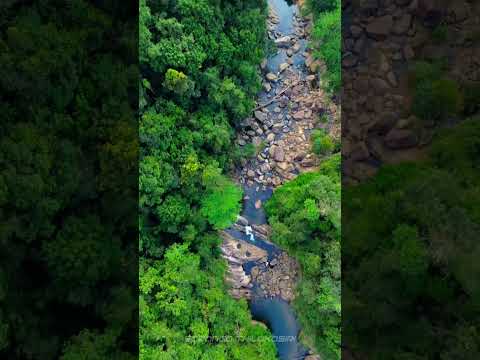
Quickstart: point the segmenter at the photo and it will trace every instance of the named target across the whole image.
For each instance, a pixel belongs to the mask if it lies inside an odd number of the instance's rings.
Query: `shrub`
[[[432,32],[432,38],[435,43],[441,43],[447,40],[448,34],[448,28],[444,25],[438,25]]]
[[[453,80],[442,77],[442,68],[441,64],[435,64],[424,62],[419,62],[415,64],[413,79],[414,96],[412,109],[415,115],[424,120],[441,120],[446,118],[447,116],[456,114],[461,111],[463,104],[462,94],[457,83]]]
[[[329,12],[321,13],[314,26],[313,39],[316,42],[314,55],[324,61],[328,70],[324,76],[328,83],[326,88],[332,92],[335,92],[339,90],[341,83],[341,11],[339,7],[338,9]]]
[[[319,14],[323,12],[330,11],[334,10],[340,6],[340,0],[309,0],[307,3],[308,10],[309,10],[315,14]]]
[[[475,113],[480,110],[480,84],[476,83],[470,83],[463,86],[464,109],[463,110],[465,115],[471,115]]]
[[[316,130],[312,133],[311,137],[312,141],[312,150],[317,156],[330,154],[334,149],[335,145],[331,138],[326,134],[325,130]]]

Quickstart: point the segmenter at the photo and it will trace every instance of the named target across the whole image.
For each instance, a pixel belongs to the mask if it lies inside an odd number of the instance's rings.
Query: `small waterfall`
[[[245,231],[247,236],[250,236],[250,240],[253,242],[255,242],[255,239],[252,228],[252,227],[248,225],[246,226],[245,227]]]

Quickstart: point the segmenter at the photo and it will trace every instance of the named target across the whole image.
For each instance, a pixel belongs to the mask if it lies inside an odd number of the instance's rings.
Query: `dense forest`
[[[220,239],[216,231],[231,224],[239,211],[242,192],[225,174],[242,155],[233,142],[236,124],[248,115],[254,104],[254,98],[261,86],[258,67],[265,55],[266,3],[254,1],[181,0],[161,2],[140,0],[140,64],[141,68],[140,109],[140,244],[140,352],[142,359],[276,359],[276,350],[270,334],[264,327],[252,324],[246,301],[237,302],[228,295],[223,281],[226,265],[219,252]]]
[[[318,171],[303,174],[276,190],[266,208],[273,231],[272,240],[286,249],[300,261],[302,272],[302,277],[297,289],[297,296],[294,305],[303,328],[302,340],[317,350],[324,359],[340,359],[341,326],[340,239],[341,230],[340,205],[340,154],[336,153],[323,161]]]
[[[138,24],[134,9],[124,4],[117,7],[107,1],[100,6],[88,1],[79,0],[66,2],[45,0],[36,2],[16,1],[1,1],[0,10],[0,118],[0,353],[2,359],[135,359],[137,354],[138,252],[136,242],[137,220],[132,215],[137,213],[138,165],[136,110],[138,106],[137,35]]]
[[[251,155],[248,151],[238,149],[233,141],[238,123],[248,116],[254,105],[255,96],[261,88],[258,66],[266,55],[268,44],[266,40],[266,2],[250,1],[207,1],[179,0],[159,4],[143,0],[140,7],[140,58],[141,62],[140,123],[141,158],[140,163],[140,346],[142,358],[189,359],[250,359],[260,356],[264,359],[276,359],[276,351],[269,332],[261,326],[252,325],[246,302],[235,302],[227,293],[224,283],[225,264],[219,256],[219,238],[216,231],[228,227],[235,219],[240,209],[241,190],[226,175],[237,162]],[[340,154],[329,158],[329,154],[339,150],[328,136],[320,131],[313,141],[314,152],[327,159],[318,171],[304,175],[278,189],[266,207],[274,233],[272,240],[293,253],[301,261],[303,275],[296,307],[304,329],[304,340],[330,359],[339,359],[340,329]],[[330,44],[329,50],[317,54],[331,70],[327,79],[332,91],[339,90],[339,53],[333,54],[339,46],[339,2],[324,9],[310,8],[315,14],[317,46],[324,42]],[[221,342],[223,336],[238,337],[234,342]]]
[[[349,317],[345,319],[344,334],[348,344],[372,359],[390,358],[392,348],[397,349],[397,359],[423,358],[432,359],[439,355],[441,360],[460,359],[477,359],[480,353],[478,318],[480,289],[478,279],[480,246],[477,241],[480,229],[478,159],[480,155],[480,119],[476,117],[464,121],[457,126],[440,131],[432,144],[428,161],[383,167],[374,179],[360,186],[346,189],[343,206],[345,223],[343,227],[345,245],[343,255],[348,261],[344,262],[344,308]]]

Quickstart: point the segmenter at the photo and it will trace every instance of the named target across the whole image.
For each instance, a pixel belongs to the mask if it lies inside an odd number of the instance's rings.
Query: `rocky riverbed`
[[[298,340],[300,328],[290,303],[295,297],[295,290],[299,275],[299,265],[293,257],[269,241],[271,229],[266,223],[263,207],[275,188],[294,178],[300,173],[315,170],[320,160],[311,152],[310,133],[317,128],[325,128],[332,138],[340,139],[340,110],[323,90],[320,75],[324,68],[321,62],[314,60],[306,44],[312,27],[310,19],[301,17],[296,6],[291,6],[282,0],[269,0],[268,36],[276,46],[277,52],[269,56],[261,65],[263,80],[263,91],[258,95],[257,105],[250,116],[241,123],[236,140],[240,147],[254,146],[256,153],[252,159],[245,160],[235,172],[234,177],[245,189],[243,213],[232,227],[220,233],[223,240],[221,251],[228,264],[227,280],[232,297],[237,299],[244,298],[250,301],[250,307],[255,318],[265,322],[275,336],[290,336],[296,340],[288,343],[277,343],[278,354],[281,360],[299,359],[318,360],[319,356],[305,348]]]
[[[298,263],[285,252],[268,243],[268,237],[270,230],[267,224],[261,225],[249,224],[247,219],[240,216],[232,228],[248,237],[246,229],[250,226],[252,234],[256,240],[270,245],[266,249],[237,237],[226,231],[220,232],[223,239],[221,247],[222,254],[229,266],[229,270],[226,280],[230,285],[230,292],[233,297],[250,299],[254,296],[267,297],[278,297],[288,302],[294,299],[296,280],[298,272]]]
[[[263,62],[261,68],[264,77],[263,90],[259,97],[258,104],[250,117],[244,120],[238,133],[237,143],[243,147],[250,143],[256,148],[256,157],[249,161],[245,161],[238,175],[240,182],[249,185],[258,184],[274,187],[278,186],[292,179],[301,172],[310,171],[318,165],[318,160],[310,151],[309,135],[313,129],[322,127],[327,129],[332,137],[340,138],[339,110],[319,86],[320,82],[319,77],[323,67],[320,61],[314,60],[306,45],[306,40],[311,30],[311,21],[295,14],[291,34],[286,35],[276,30],[280,18],[271,7],[268,26],[270,39],[277,45],[277,53],[272,60]]]

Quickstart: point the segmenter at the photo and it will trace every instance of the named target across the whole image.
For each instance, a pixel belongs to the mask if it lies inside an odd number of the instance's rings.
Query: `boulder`
[[[266,79],[270,81],[276,81],[278,78],[275,74],[271,73],[269,73],[266,75]]]
[[[302,110],[301,110],[297,112],[292,115],[295,120],[302,120],[305,116],[305,112]]]
[[[237,224],[238,224],[242,226],[247,226],[249,224],[248,220],[244,217],[240,215],[237,216],[237,222],[236,220]]]
[[[275,161],[279,162],[283,162],[285,158],[285,154],[283,148],[279,147],[275,147],[273,154],[273,157]]]
[[[366,31],[370,36],[378,39],[379,38],[383,39],[389,34],[392,28],[393,24],[393,19],[391,15],[388,15],[377,18],[375,18],[372,22],[367,25]]]
[[[289,66],[289,64],[287,63],[282,63],[281,65],[280,63],[279,70],[280,73],[286,70]]]
[[[261,111],[255,111],[254,116],[255,114],[255,118],[259,121],[263,123],[264,122],[267,120],[267,114]]]
[[[386,146],[392,149],[398,149],[414,147],[418,144],[418,137],[413,130],[405,129],[401,129],[395,128],[390,131],[385,138],[385,142]]]
[[[284,36],[275,40],[275,44],[279,47],[287,47],[291,45],[291,38],[288,36]]]
[[[395,21],[395,23],[393,27],[393,33],[397,34],[398,35],[403,35],[407,33],[410,28],[412,18],[410,14],[404,14],[399,20]]]

